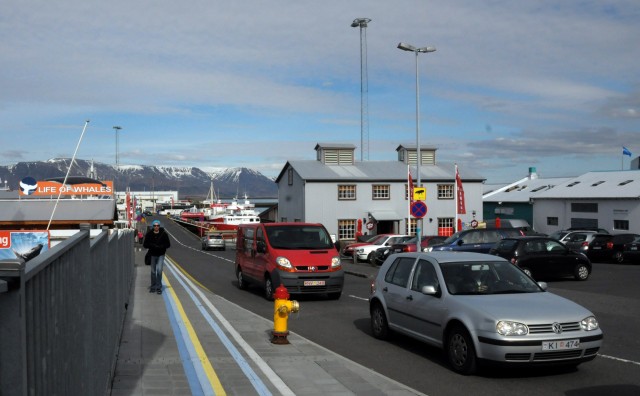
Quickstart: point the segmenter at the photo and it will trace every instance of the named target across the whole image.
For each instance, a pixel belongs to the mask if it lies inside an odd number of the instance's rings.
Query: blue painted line
[[[174,268],[171,266],[167,266],[167,267],[174,277],[186,291],[216,334],[249,380],[258,394],[265,396],[270,396],[271,392],[245,359],[232,342],[210,315],[199,299],[197,298],[180,277],[176,276]]]

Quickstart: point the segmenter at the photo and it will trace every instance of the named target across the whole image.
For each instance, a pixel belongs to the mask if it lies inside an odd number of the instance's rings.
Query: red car
[[[415,252],[417,244],[415,236],[408,241],[392,245],[391,248],[391,253]],[[443,243],[447,236],[437,236],[433,235],[431,236],[422,236],[421,245],[422,249],[435,245]]]

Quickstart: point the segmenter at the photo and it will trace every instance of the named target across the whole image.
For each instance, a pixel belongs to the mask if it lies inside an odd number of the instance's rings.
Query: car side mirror
[[[540,287],[545,291],[547,290],[548,286],[549,285],[545,282],[540,281],[542,282],[537,282]]]
[[[460,246],[465,242],[461,239],[457,241],[457,245]]]
[[[266,253],[267,249],[266,250],[266,245],[264,241],[258,241],[256,244],[256,251],[259,253]]]
[[[436,295],[437,293],[437,291],[435,287],[431,285],[426,285],[421,288],[421,293],[427,295]]]

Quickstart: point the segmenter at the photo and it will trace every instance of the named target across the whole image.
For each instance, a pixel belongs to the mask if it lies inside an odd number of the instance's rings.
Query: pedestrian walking
[[[148,249],[148,255],[150,255],[151,281],[151,285],[149,290],[151,293],[155,292],[158,294],[162,294],[162,274],[165,255],[166,251],[170,246],[170,240],[168,234],[164,228],[162,228],[159,220],[153,220],[151,229],[146,234],[143,241],[143,247]]]

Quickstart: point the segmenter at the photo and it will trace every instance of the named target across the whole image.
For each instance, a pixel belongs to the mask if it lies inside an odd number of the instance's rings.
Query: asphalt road
[[[337,302],[320,297],[293,297],[300,302],[301,311],[289,319],[290,330],[367,367],[429,395],[455,395],[472,393],[478,395],[515,394],[520,395],[610,395],[623,396],[640,394],[640,279],[640,266],[609,264],[595,264],[592,276],[585,282],[570,280],[549,280],[549,291],[578,302],[595,313],[605,334],[604,346],[595,360],[581,365],[576,369],[544,368],[510,369],[491,367],[474,376],[463,376],[453,373],[447,366],[441,351],[403,336],[396,336],[389,342],[374,339],[370,334],[367,297],[369,293],[370,279],[347,274],[343,296]],[[273,319],[273,305],[262,297],[262,292],[258,287],[243,291],[237,288],[233,267],[235,249],[228,244],[226,251],[201,251],[199,238],[180,226],[163,219],[164,225],[173,237],[172,246],[168,253],[191,277],[211,291],[265,318]]]

